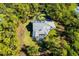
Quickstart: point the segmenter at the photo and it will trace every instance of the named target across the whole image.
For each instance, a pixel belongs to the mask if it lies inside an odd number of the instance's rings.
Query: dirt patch
[[[26,29],[22,23],[20,23],[16,31],[17,37],[20,42],[20,48],[23,48],[25,35],[26,31]],[[23,53],[25,52],[20,51],[20,55],[23,56],[27,55]]]

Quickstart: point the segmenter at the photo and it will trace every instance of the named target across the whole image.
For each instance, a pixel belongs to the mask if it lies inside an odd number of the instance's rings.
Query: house
[[[77,6],[75,10],[74,15],[77,15],[79,20],[79,6]]]
[[[76,13],[79,13],[79,5],[75,10]]]
[[[42,38],[43,40],[45,36],[48,35],[49,31],[52,29],[56,28],[56,27],[53,21],[42,21],[34,20],[36,21],[32,21],[33,27],[33,29],[32,36],[34,40],[35,38],[38,42],[40,40],[41,42]]]

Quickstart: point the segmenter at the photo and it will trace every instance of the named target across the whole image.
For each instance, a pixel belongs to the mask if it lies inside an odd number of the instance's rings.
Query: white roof
[[[41,34],[47,35],[51,29],[55,29],[56,27],[53,21],[41,21],[43,22],[39,21],[35,21],[34,23],[33,21],[33,33],[34,35],[32,35],[36,37],[39,36]],[[34,33],[35,33],[36,34],[34,34]]]
[[[79,6],[78,6],[75,11],[77,12],[75,13],[79,13]]]
[[[51,22],[45,21],[45,22],[47,25],[53,27],[51,28],[56,28],[56,27],[53,21]]]

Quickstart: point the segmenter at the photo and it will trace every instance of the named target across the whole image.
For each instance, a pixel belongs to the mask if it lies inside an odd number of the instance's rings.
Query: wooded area
[[[7,3],[5,4],[0,4],[0,55],[3,56],[20,56],[24,55],[29,56],[49,56],[47,55],[52,56],[78,56],[79,54],[79,13],[75,14],[77,13],[75,11],[78,6],[78,4],[57,4],[59,3],[55,4],[54,3],[52,4],[43,4],[45,3],[37,4],[30,3],[28,4],[29,3],[23,4],[19,4],[15,3],[13,4]],[[36,16],[39,21],[40,20],[45,20],[48,15],[55,23],[56,27],[56,29],[51,30],[48,35],[47,35],[41,43],[36,43],[38,42],[34,41],[30,35],[32,34],[30,33],[32,32],[28,31],[27,25],[31,22],[29,21],[36,20]],[[37,17],[37,15],[38,15],[40,16]]]

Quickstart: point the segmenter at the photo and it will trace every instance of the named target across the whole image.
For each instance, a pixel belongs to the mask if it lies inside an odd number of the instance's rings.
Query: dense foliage
[[[67,56],[72,55],[70,56],[75,56],[79,55],[79,19],[78,14],[79,16],[78,12],[76,15],[75,9],[77,8],[77,4],[35,4],[29,3],[31,4],[0,4],[0,55],[21,55],[20,52],[23,52],[20,50],[24,50],[23,51],[26,55],[48,55],[55,56],[53,55],[57,56],[55,55],[62,56]],[[47,18],[48,16],[55,22],[56,28],[56,29],[51,30],[48,35],[44,38],[44,40],[40,43],[37,42],[32,40],[32,38],[29,33],[30,31],[29,32],[26,26],[30,23],[31,20],[46,20],[46,16]],[[17,28],[20,28],[18,29],[20,37],[20,38],[18,37],[17,32]],[[22,35],[26,36],[23,38],[21,38]],[[23,41],[24,39],[24,43],[22,44],[21,44]],[[21,26],[22,25],[24,26]]]

